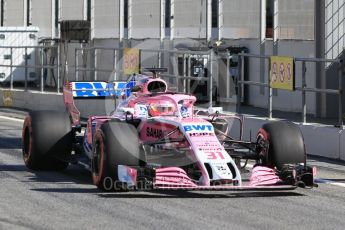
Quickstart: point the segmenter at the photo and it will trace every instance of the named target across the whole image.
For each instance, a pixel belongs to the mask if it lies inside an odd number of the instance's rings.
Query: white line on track
[[[330,180],[319,178],[317,178],[316,181],[316,183],[321,183],[328,184],[336,186],[345,188],[345,183],[341,183]]]
[[[24,119],[15,118],[11,117],[3,116],[0,115],[1,120],[2,119],[5,119],[17,122],[22,122],[20,123],[24,122]]]

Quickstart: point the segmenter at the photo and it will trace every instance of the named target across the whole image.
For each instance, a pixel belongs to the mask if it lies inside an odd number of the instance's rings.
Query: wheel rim
[[[260,163],[266,166],[270,166],[269,155],[269,147],[270,143],[268,139],[268,134],[264,129],[260,129],[257,136],[257,143],[259,148],[258,150],[261,162]]]
[[[104,166],[104,145],[103,138],[97,138],[97,141],[96,139],[94,150],[92,162],[92,167],[93,181],[95,185],[99,185],[103,176]]]
[[[30,118],[26,118],[24,124],[25,129],[24,127],[22,138],[23,140],[23,156],[25,164],[28,164],[31,158],[32,152],[32,135],[31,120]]]

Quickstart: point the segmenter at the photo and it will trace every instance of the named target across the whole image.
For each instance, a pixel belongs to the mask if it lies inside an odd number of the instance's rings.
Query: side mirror
[[[223,108],[221,107],[209,107],[208,109],[208,113],[211,114],[219,113],[219,114],[223,112]]]
[[[134,108],[133,108],[123,107],[125,108],[121,108],[121,112],[128,114],[134,114],[135,111]]]

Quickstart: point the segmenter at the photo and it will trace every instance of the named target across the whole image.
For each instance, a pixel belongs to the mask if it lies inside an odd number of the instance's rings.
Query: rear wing
[[[69,85],[71,90],[73,94],[73,98],[78,99],[103,99],[106,97],[119,97],[125,94],[125,95],[129,96],[130,92],[130,88],[133,88],[132,84],[128,84],[125,82],[113,82],[111,83],[107,82],[103,82],[99,81],[101,82],[69,82]]]
[[[135,85],[135,81],[129,82],[106,82],[102,81],[84,82],[77,81],[73,82],[68,82],[65,84],[63,89],[64,101],[65,106],[71,117],[73,125],[80,125],[80,112],[75,105],[74,100],[79,99],[103,99],[107,98],[112,97],[118,98],[124,96],[129,96],[131,92],[130,89]]]

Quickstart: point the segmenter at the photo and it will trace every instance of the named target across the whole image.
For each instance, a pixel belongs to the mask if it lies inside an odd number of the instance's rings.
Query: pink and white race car
[[[211,108],[207,111],[196,112],[194,105],[196,96],[168,91],[167,83],[157,75],[164,69],[150,68],[151,75],[138,74],[131,76],[127,83],[123,83],[119,93],[114,87],[120,83],[90,82],[68,82],[64,88],[64,99],[67,112],[49,111],[33,111],[26,117],[23,128],[23,158],[27,167],[36,170],[61,170],[66,168],[69,163],[83,165],[92,172],[93,183],[102,190],[131,189],[195,189],[260,190],[285,190],[294,189],[298,186],[313,186],[316,173],[316,169],[306,165],[306,150],[301,132],[295,124],[285,121],[266,122],[258,132],[255,143],[242,140],[243,126],[243,118],[239,115],[224,115],[220,108]],[[111,114],[103,116],[91,116],[83,123],[74,101],[80,98],[84,99],[123,96],[130,91],[130,96],[122,101]],[[245,170],[243,164],[250,160],[255,163],[251,170]],[[84,83],[83,87],[76,86]]]

